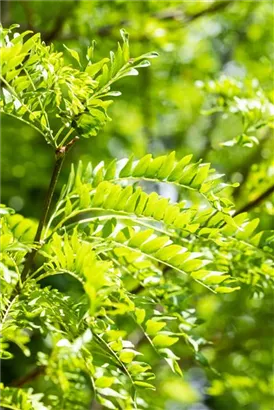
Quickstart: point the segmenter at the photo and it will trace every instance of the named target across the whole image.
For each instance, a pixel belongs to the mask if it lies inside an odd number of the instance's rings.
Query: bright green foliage
[[[38,251],[45,260],[24,284],[19,297],[10,305],[3,300],[5,313],[2,332],[4,343],[3,357],[8,358],[7,342],[14,341],[29,355],[30,351],[24,346],[30,339],[25,329],[31,331],[38,327],[42,331],[51,334],[52,355],[42,360],[53,383],[57,384],[65,396],[71,394],[71,372],[81,369],[86,376],[92,378],[97,400],[108,408],[116,408],[112,400],[133,406],[135,394],[130,398],[130,392],[137,389],[154,387],[149,382],[153,377],[149,364],[141,362],[133,343],[122,337],[127,333],[116,327],[115,318],[127,314],[142,331],[157,352],[165,359],[175,373],[182,374],[177,362],[178,358],[169,348],[179,341],[179,336],[188,341],[196,352],[199,348],[197,343],[179,326],[185,322],[176,308],[178,301],[173,295],[172,315],[168,308],[162,313],[156,309],[157,304],[163,304],[163,297],[173,293],[180,283],[186,285],[184,274],[218,292],[226,293],[239,289],[239,282],[261,281],[258,275],[271,275],[271,263],[267,256],[267,246],[271,237],[261,234],[251,237],[257,225],[256,220],[247,223],[246,214],[231,218],[226,208],[217,211],[209,206],[206,212],[192,207],[186,209],[183,203],[174,204],[154,193],[148,195],[135,185],[124,185],[133,175],[134,181],[150,175],[148,179],[180,184],[185,171],[183,165],[176,180],[174,170],[179,168],[174,159],[166,173],[160,170],[173,156],[151,160],[150,164],[158,161],[158,167],[149,173],[149,162],[142,168],[142,160],[129,167],[130,160],[117,172],[113,164],[102,173],[103,165],[92,173],[91,164],[84,170],[80,164],[75,172],[73,167],[68,182],[57,204],[44,237],[44,244]],[[86,295],[79,303],[53,289],[39,287],[38,283],[47,276],[69,274],[81,282]],[[7,267],[16,278],[11,261],[16,260],[21,249],[10,246],[20,240],[23,251],[29,239],[21,233],[22,218],[6,213],[2,218],[5,226],[9,226],[12,233],[9,246],[3,249]],[[189,184],[183,178],[184,188],[205,192],[219,190],[215,180],[199,177],[200,166],[196,164],[188,178]],[[144,296],[140,299],[130,292],[132,280],[148,291],[148,299]],[[254,270],[251,258],[259,259],[265,268],[261,272]],[[115,384],[120,380],[129,384],[128,396]],[[226,261],[229,255],[230,265],[234,266],[232,279]],[[4,279],[8,297],[13,287]],[[59,360],[62,376],[57,376],[55,367]],[[147,313],[146,304],[155,305],[153,313]],[[245,263],[245,276],[237,274]],[[191,158],[185,158],[178,163],[187,163]],[[22,256],[17,265],[19,270],[23,261]],[[64,355],[70,359],[62,365]],[[219,197],[218,204],[227,203]],[[190,182],[199,179],[199,185]],[[101,182],[96,178],[100,171]],[[77,217],[77,223],[69,223]],[[28,314],[28,306],[34,307]],[[12,219],[18,219],[18,226]],[[249,270],[247,263],[250,259]]]
[[[31,389],[26,390],[13,388],[5,388],[1,384],[1,405],[6,408],[31,410],[35,409],[40,410],[46,410],[46,408],[40,400],[43,396],[40,394],[33,394]]]
[[[54,51],[53,46],[47,46],[40,40],[40,34],[36,34],[25,39],[32,32],[28,31],[21,34],[13,32],[17,25],[13,25],[10,29],[1,29],[1,80],[3,84],[3,99],[1,103],[1,108],[5,114],[14,116],[32,125],[44,135],[48,143],[56,147],[64,129],[69,131],[62,142],[62,144],[75,129],[81,136],[87,138],[96,134],[110,118],[107,114],[107,108],[113,102],[108,97],[120,95],[119,91],[111,91],[112,84],[124,76],[138,75],[137,68],[146,67],[150,65],[148,58],[156,57],[158,53],[151,53],[135,58],[130,58],[129,52],[128,35],[125,31],[121,29],[122,41],[122,46],[118,43],[117,53],[110,52],[110,58],[105,58],[98,62],[94,62],[93,58],[94,44],[88,48],[86,57],[87,61],[82,65],[77,51],[66,48],[78,65],[77,69],[65,64],[63,53]],[[57,134],[50,124],[51,117],[60,119],[63,126]]]
[[[72,165],[70,175],[51,211],[38,240],[34,241],[37,223],[15,213],[9,208],[1,207],[1,272],[2,297],[1,354],[3,360],[12,360],[15,346],[35,362],[38,370],[38,381],[30,378],[25,382],[32,388],[21,388],[20,379],[17,387],[1,386],[1,407],[24,410],[101,408],[106,409],[160,409],[157,399],[153,401],[154,390],[180,401],[181,390],[194,400],[196,392],[190,389],[183,378],[184,364],[181,360],[180,349],[189,351],[189,359],[207,371],[212,382],[206,391],[217,397],[234,388],[240,396],[242,387],[255,388],[258,379],[218,373],[211,364],[212,341],[199,334],[201,319],[214,329],[214,325],[208,318],[207,298],[212,298],[212,305],[218,322],[218,302],[229,303],[237,292],[247,292],[252,300],[263,299],[273,287],[273,231],[257,231],[259,220],[250,218],[246,212],[237,213],[227,191],[239,185],[222,182],[223,174],[217,174],[210,164],[192,160],[191,154],[176,160],[175,152],[155,157],[149,154],[139,158],[114,159],[108,163]],[[115,52],[97,62],[93,61],[94,43],[87,51],[87,65],[75,50],[65,47],[75,63],[75,67],[67,64],[62,54],[45,45],[37,33],[26,40],[29,32],[13,35],[13,27],[2,32],[2,89],[1,112],[34,126],[56,150],[56,157],[75,141],[74,136],[85,137],[95,136],[108,120],[107,108],[116,92],[111,90],[113,82],[123,77],[137,74],[136,68],[149,66],[147,59],[157,55],[153,53],[130,59],[127,33],[121,29],[122,43]],[[208,92],[223,94],[225,89],[232,90],[232,95],[227,95],[226,103],[217,99],[217,110],[241,113],[246,123],[244,131],[248,133],[270,121],[262,116],[264,111],[242,110],[243,95],[229,80],[204,86]],[[161,377],[156,370],[160,359],[164,376],[170,369],[172,376],[161,390]],[[70,290],[54,287],[56,277],[62,277],[71,284]],[[42,339],[38,351],[32,350],[31,343],[35,337]],[[171,186],[176,194],[172,201],[163,190]],[[260,382],[262,392],[270,388],[270,379]],[[36,254],[25,274],[30,253]]]
[[[221,143],[224,146],[233,146],[237,144],[244,147],[250,148],[259,143],[258,139],[252,134],[256,134],[257,130],[266,126],[273,128],[274,112],[274,106],[269,97],[259,85],[257,80],[243,82],[223,75],[218,81],[208,81],[207,83],[197,82],[197,86],[202,88],[208,95],[212,96],[211,104],[212,108],[205,110],[204,114],[209,115],[218,112],[233,115],[238,115],[241,119],[243,126],[243,132],[232,140]]]

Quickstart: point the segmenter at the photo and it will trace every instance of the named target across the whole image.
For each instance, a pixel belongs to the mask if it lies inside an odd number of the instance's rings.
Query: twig
[[[274,192],[274,184],[271,186],[264,192],[258,197],[254,200],[248,203],[241,208],[235,212],[234,216],[235,216],[241,213],[250,211],[252,209],[257,206],[262,202],[270,195]]]

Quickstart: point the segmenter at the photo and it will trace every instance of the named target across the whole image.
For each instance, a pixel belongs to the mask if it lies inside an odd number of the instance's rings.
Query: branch
[[[241,213],[250,211],[252,209],[257,206],[262,202],[270,195],[274,192],[274,185],[272,185],[264,192],[258,197],[254,200],[245,205],[241,208],[235,212],[234,216],[235,216]]]
[[[58,15],[54,23],[52,30],[44,34],[43,38],[46,43],[50,43],[59,37],[59,35],[62,31],[67,19],[71,17],[73,12],[77,6],[77,1],[75,1],[70,7],[67,11],[66,15],[63,10],[60,15]]]
[[[39,366],[34,369],[29,373],[22,377],[18,379],[13,381],[11,384],[11,386],[16,387],[21,387],[28,383],[29,383],[41,375],[44,374],[45,370],[45,366]]]
[[[22,1],[21,5],[24,10],[25,16],[27,23],[28,27],[31,31],[35,31],[35,29],[33,23],[34,18],[33,17],[33,10],[30,6],[29,2],[27,1],[23,2]]]
[[[51,31],[47,33],[45,33],[43,37],[45,42],[48,43],[49,43],[56,39],[62,31],[65,21],[65,19],[63,15],[59,15],[56,19],[53,27]],[[67,15],[66,17],[68,17]]]
[[[198,18],[208,14],[212,14],[218,11],[222,10],[226,8],[235,2],[235,0],[223,0],[225,1],[220,1],[213,4],[212,6],[200,11],[195,14],[187,14],[182,10],[178,9],[174,10],[165,10],[157,13],[151,15],[159,20],[167,20],[182,21],[186,24],[190,23]],[[103,37],[111,35],[112,30],[122,26],[123,27],[130,25],[130,20],[123,20],[118,23],[110,24],[97,28],[96,33],[99,36]],[[142,36],[138,39],[148,39]]]
[[[197,13],[192,15],[188,15],[187,18],[187,22],[191,22],[205,15],[211,14],[221,10],[223,10],[229,6],[234,3],[235,0],[228,1],[226,0],[224,1],[222,1],[214,3],[212,6]]]
[[[189,23],[197,19],[206,15],[215,13],[216,12],[224,9],[233,4],[235,0],[228,1],[226,0],[224,1],[220,1],[216,2],[211,6],[198,12],[194,14],[188,14],[181,10],[169,10],[160,12],[154,15],[158,18],[161,20],[182,20],[186,23]]]
[[[2,1],[1,4],[1,22],[4,28],[5,27],[9,26],[9,24],[10,20],[11,22],[11,15],[10,17],[11,11],[11,9],[10,11],[12,5],[10,3],[12,2],[6,1]]]
[[[42,231],[46,221],[49,211],[53,195],[60,172],[65,158],[67,154],[79,137],[75,137],[65,146],[60,147],[56,149],[56,160],[53,171],[49,187],[46,196],[41,217],[38,225],[35,237],[34,242],[40,242],[41,238]],[[26,281],[28,273],[38,249],[33,249],[27,256],[24,268],[23,268],[20,279],[17,283],[12,292],[9,298],[7,307],[3,313],[2,311],[4,317],[7,316],[9,310],[15,299],[20,293],[21,285]]]
[[[42,231],[46,222],[49,211],[51,204],[53,195],[60,172],[66,155],[71,148],[74,144],[74,143],[80,138],[76,137],[66,145],[56,149],[56,159],[52,174],[51,180],[49,186],[46,196],[43,208],[42,213],[38,226],[34,240],[34,242],[40,242],[41,238]],[[24,268],[21,275],[21,282],[23,283],[26,279],[27,275],[38,249],[33,249],[28,255]]]
[[[212,14],[219,11],[223,10],[234,3],[236,0],[224,0],[222,1],[215,2],[212,6],[200,11],[195,14],[187,14],[182,10],[178,9],[172,10],[166,10],[156,13],[151,14],[151,16],[156,18],[161,21],[164,20],[183,21],[184,25],[190,23],[203,16]],[[96,27],[93,31],[93,33],[100,37],[106,37],[112,34],[112,32],[120,27],[125,27],[130,26],[130,19],[124,19],[116,23],[107,24],[100,27]],[[55,39],[57,39],[61,31],[61,24],[58,25],[58,18],[56,21],[55,28],[49,33],[45,33],[43,37],[47,43]],[[62,40],[74,39],[76,35],[71,35],[63,37],[62,36]],[[140,41],[147,40],[147,36],[141,35],[142,36],[136,39]],[[134,35],[132,34],[130,39],[134,39]],[[67,18],[71,16],[67,16]]]

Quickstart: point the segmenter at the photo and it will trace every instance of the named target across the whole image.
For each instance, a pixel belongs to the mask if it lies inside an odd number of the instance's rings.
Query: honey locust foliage
[[[77,68],[71,65],[67,65],[63,53],[54,50],[53,45],[47,46],[41,40],[39,33],[28,37],[32,32],[28,31],[21,34],[13,32],[17,25],[13,25],[10,29],[1,29],[1,76],[2,88],[1,111],[31,125],[41,133],[49,143],[56,147],[63,136],[63,143],[74,130],[82,137],[87,138],[96,134],[110,119],[107,113],[107,108],[113,102],[109,97],[119,96],[120,92],[112,90],[112,85],[118,80],[126,76],[138,75],[137,68],[145,67],[150,64],[148,59],[156,57],[158,53],[149,53],[136,58],[130,58],[129,50],[128,35],[125,31],[121,29],[122,45],[118,43],[117,53],[111,52],[109,58],[105,58],[98,62],[94,62],[94,43],[87,49],[86,62],[81,62],[77,52],[66,47],[67,54],[76,62]]]
[[[203,115],[210,115],[218,112],[223,113],[224,117],[228,115],[236,115],[241,118],[242,126],[242,133],[231,140],[223,142],[221,145],[230,147],[237,145],[251,149],[254,145],[258,145],[259,141],[256,135],[259,129],[266,127],[273,128],[274,112],[274,106],[268,95],[260,86],[256,79],[249,79],[244,82],[223,75],[216,81],[211,80],[206,82],[197,81],[196,85],[204,90],[209,97],[211,107],[203,111]]]
[[[95,166],[72,165],[70,174],[58,200],[48,212],[54,186],[50,186],[44,212],[37,229],[37,223],[14,213],[12,209],[1,206],[1,279],[2,293],[1,356],[3,360],[13,359],[14,344],[27,356],[36,356],[37,372],[12,386],[1,385],[1,407],[15,409],[88,409],[96,403],[107,409],[141,409],[151,406],[146,390],[155,389],[153,364],[148,361],[141,345],[146,342],[160,359],[180,378],[184,369],[175,347],[184,343],[193,351],[193,357],[205,367],[210,367],[199,348],[208,342],[196,336],[194,331],[198,319],[194,308],[186,303],[188,296],[196,292],[231,293],[247,286],[252,294],[262,294],[273,282],[273,257],[270,250],[274,235],[269,232],[255,233],[259,220],[249,220],[247,213],[235,214],[233,205],[224,193],[228,186],[209,164],[192,161],[191,154],[177,161],[173,151],[169,155],[153,158],[150,154],[138,160],[132,158],[113,161],[107,165],[102,162]],[[118,93],[111,91],[112,83],[125,76],[137,74],[136,68],[149,65],[147,58],[154,57],[153,53],[130,59],[127,34],[122,30],[122,45],[118,44],[117,52],[98,62],[93,62],[93,46],[87,50],[87,63],[85,67],[74,50],[68,50],[78,67],[67,65],[62,54],[45,45],[37,34],[26,39],[30,33],[12,34],[14,27],[2,32],[2,90],[1,111],[35,127],[56,150],[56,165],[75,141],[74,132],[80,137],[95,136],[108,119],[106,110],[110,102],[109,97]],[[67,292],[56,289],[50,281],[57,275],[72,279],[77,291]],[[174,204],[151,189],[164,184],[175,187],[179,199]],[[42,346],[37,355],[31,348],[31,339],[38,334],[42,340]],[[44,383],[36,385],[37,378]]]

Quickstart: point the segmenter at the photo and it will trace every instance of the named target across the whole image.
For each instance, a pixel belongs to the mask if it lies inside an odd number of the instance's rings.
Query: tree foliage
[[[259,349],[253,335],[240,347],[231,347],[226,323],[230,316],[237,319],[234,326],[252,331],[256,328],[245,315],[248,305],[261,314],[252,319],[256,323],[268,315],[273,286],[273,231],[258,228],[260,220],[247,214],[246,209],[235,209],[231,193],[239,184],[225,181],[224,175],[216,172],[209,163],[193,159],[191,155],[177,156],[174,151],[160,155],[131,156],[104,161],[72,164],[68,178],[56,200],[53,194],[62,164],[68,153],[82,143],[82,138],[90,138],[89,145],[110,119],[106,109],[121,92],[113,90],[113,84],[124,77],[138,74],[138,69],[149,67],[149,59],[158,56],[154,51],[131,58],[127,31],[123,30],[116,51],[98,61],[94,59],[94,42],[86,48],[84,56],[66,45],[64,54],[42,41],[40,35],[29,32],[17,33],[18,26],[14,25],[1,32],[1,114],[19,120],[39,133],[55,152],[55,164],[40,221],[28,219],[6,206],[1,206],[1,283],[2,293],[1,356],[3,361],[14,361],[23,353],[31,362],[30,374],[25,372],[11,384],[1,385],[1,407],[15,409],[161,409],[165,400],[183,403],[199,401],[199,394],[183,376],[187,368],[186,360],[203,369],[208,381],[203,393],[213,398],[233,397],[229,402],[247,405],[264,397],[263,409],[271,403],[271,374],[263,374],[256,362],[269,358],[267,349]],[[260,138],[251,133],[272,127],[273,106],[268,93],[255,82],[245,83],[225,77],[195,84],[205,90],[210,105],[203,114],[221,113],[240,117],[243,125],[242,131],[222,144],[226,146],[239,145],[247,150],[260,142]],[[226,348],[243,371],[235,374],[220,363]],[[252,376],[248,375],[245,354],[255,354]],[[172,199],[164,192],[172,192]],[[33,348],[35,338],[39,344]]]

